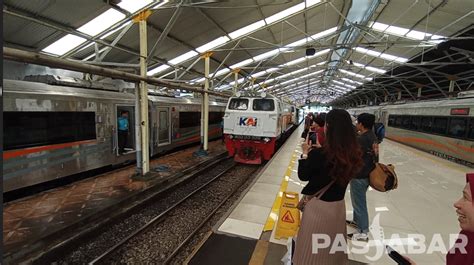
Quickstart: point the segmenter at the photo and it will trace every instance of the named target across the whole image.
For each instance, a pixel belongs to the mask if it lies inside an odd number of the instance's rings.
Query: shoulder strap
[[[326,192],[336,181],[337,180],[332,180],[330,183],[314,194],[313,196],[318,198],[319,200]]]

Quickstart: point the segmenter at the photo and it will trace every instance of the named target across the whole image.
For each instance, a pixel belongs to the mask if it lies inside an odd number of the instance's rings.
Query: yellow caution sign
[[[299,197],[298,193],[292,192],[283,192],[282,201],[279,212],[279,216],[275,233],[275,238],[277,239],[290,237],[295,236],[298,230],[300,222],[300,212],[297,207],[299,201]]]

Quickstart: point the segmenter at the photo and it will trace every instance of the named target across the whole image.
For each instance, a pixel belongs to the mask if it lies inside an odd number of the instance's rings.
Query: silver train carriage
[[[347,111],[355,116],[363,112],[373,113],[376,117],[377,121],[384,123],[386,130],[386,137],[390,139],[416,148],[458,163],[466,165],[470,167],[474,167],[474,98],[463,98],[462,96],[455,99],[451,99],[430,101],[371,107],[350,109]]]
[[[134,94],[61,86],[54,86],[42,83],[10,80],[4,80],[4,117],[3,190],[7,192],[65,177],[90,170],[135,160],[135,98]],[[200,141],[200,122],[201,100],[155,96],[149,96],[150,156],[165,152],[174,148]],[[209,112],[209,139],[222,137],[221,124],[226,104],[210,100]],[[119,155],[118,151],[117,119],[122,111],[128,112],[130,128],[124,154]]]

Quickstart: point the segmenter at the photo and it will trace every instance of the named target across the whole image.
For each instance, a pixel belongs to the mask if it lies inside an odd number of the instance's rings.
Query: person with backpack
[[[383,140],[385,136],[385,127],[383,123],[382,122],[378,122],[374,124],[374,132],[377,138],[377,140],[378,144],[382,143]]]
[[[373,128],[375,121],[375,115],[367,113],[362,113],[357,118],[357,122],[356,126],[359,134],[358,138],[358,142],[362,150],[362,154],[363,166],[357,175],[355,179],[351,180],[350,185],[351,200],[353,209],[353,221],[346,221],[347,224],[357,228],[357,233],[348,234],[348,239],[355,240],[368,241],[369,223],[366,195],[369,185],[369,173],[375,168],[375,164],[378,160],[378,143],[376,135],[374,133]]]

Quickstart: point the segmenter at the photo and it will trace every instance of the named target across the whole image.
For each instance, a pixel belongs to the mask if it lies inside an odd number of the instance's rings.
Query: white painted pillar
[[[234,94],[237,93],[238,83],[237,84],[239,69],[235,69],[234,72],[234,85],[233,90]]]
[[[210,61],[210,57],[213,53],[207,53],[204,58],[205,60],[205,79],[204,88],[205,92],[203,96],[204,114],[204,143],[203,147],[204,151],[208,151],[208,144],[209,122],[209,95],[207,92],[209,89],[209,83]]]
[[[140,132],[141,136],[142,158],[141,164],[142,172],[142,176],[149,172],[149,132],[148,109],[148,98],[147,83],[143,81],[140,81],[140,98],[139,102],[140,108]],[[139,21],[140,50],[140,75],[146,78],[147,72],[147,52],[148,54],[147,45],[147,23],[146,21],[147,15],[143,15]],[[142,14],[146,14],[145,10]]]

